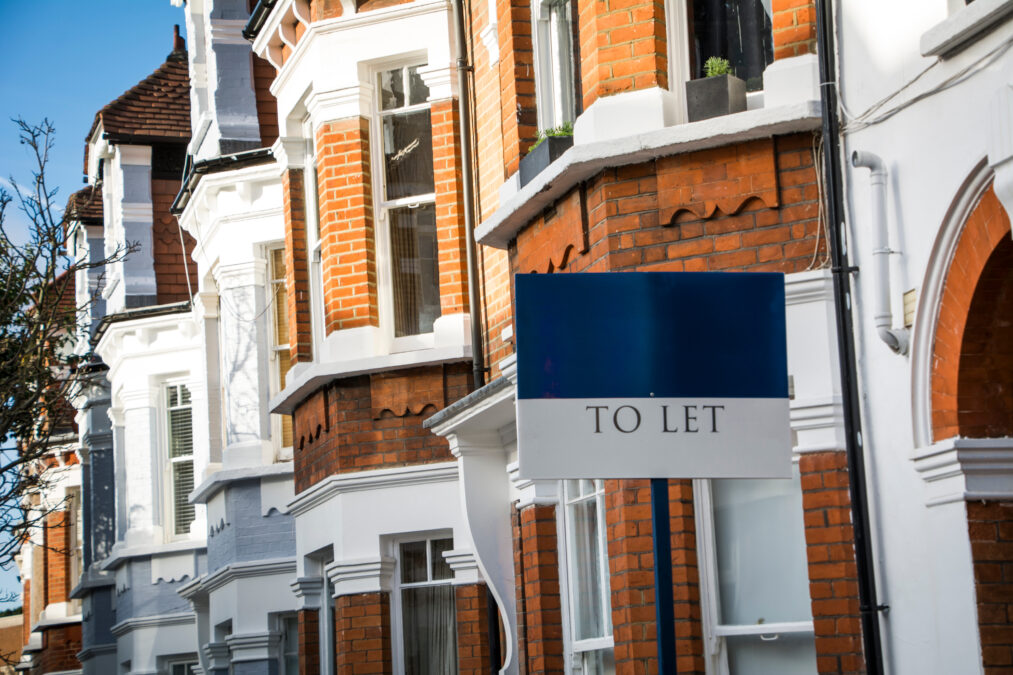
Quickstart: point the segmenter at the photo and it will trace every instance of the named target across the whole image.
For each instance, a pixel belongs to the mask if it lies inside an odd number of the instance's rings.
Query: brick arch
[[[972,303],[992,254],[1005,238],[1009,240],[1011,228],[1009,217],[993,191],[989,186],[966,220],[947,271],[934,333],[931,370],[931,417],[933,439],[937,441],[962,434],[962,419],[967,433],[978,431],[966,411],[961,415],[961,356],[965,349],[965,331],[971,318],[975,328],[986,312],[991,316],[980,296],[972,318]],[[966,369],[963,375],[965,387],[970,383]],[[962,401],[967,404],[969,399],[965,396]]]

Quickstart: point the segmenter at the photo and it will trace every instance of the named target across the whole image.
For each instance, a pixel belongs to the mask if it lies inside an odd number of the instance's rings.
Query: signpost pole
[[[659,674],[668,675],[677,673],[674,626],[674,594],[673,590],[671,540],[668,479],[653,478],[651,482],[651,499],[656,615]]]

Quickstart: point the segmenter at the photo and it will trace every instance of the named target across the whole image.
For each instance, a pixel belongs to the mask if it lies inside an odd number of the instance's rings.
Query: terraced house
[[[178,42],[165,65],[99,113],[88,142],[86,170],[103,208],[79,217],[79,255],[139,240],[140,247],[104,277],[105,307],[92,318],[98,382],[78,404],[84,573],[71,596],[82,599],[80,664],[85,672],[307,675],[367,673],[693,673],[720,675],[844,673],[1002,673],[1013,667],[1009,611],[1010,525],[1009,190],[1012,5],[1008,0],[902,2],[885,21],[881,3],[814,0],[531,0],[190,0],[180,2],[190,46]],[[791,479],[669,479],[675,662],[659,663],[654,576],[650,487],[644,479],[534,480],[519,472],[514,279],[518,273],[781,272],[784,278],[791,450]],[[721,67],[725,59],[738,78],[703,78]]]

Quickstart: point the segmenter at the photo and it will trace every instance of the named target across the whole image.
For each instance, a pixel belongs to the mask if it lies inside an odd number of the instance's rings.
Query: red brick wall
[[[997,244],[988,259],[977,283],[971,301],[961,344],[960,365],[958,380],[958,421],[961,437],[992,438],[1013,436],[1013,319],[1013,239],[1007,234]]]
[[[311,21],[317,21],[338,17],[342,15],[342,5],[340,0],[311,0],[310,6],[311,10]]]
[[[580,66],[584,109],[588,108],[597,99],[625,91],[646,89],[653,87],[668,88],[668,57],[664,3],[647,0],[578,0],[575,4],[578,11]]]
[[[293,363],[312,361],[312,337],[310,311],[310,299],[306,221],[304,195],[304,174],[302,170],[288,170],[282,174],[283,204],[286,231],[285,248],[287,307],[291,359]]]
[[[504,178],[517,172],[520,158],[524,156],[537,137],[537,119],[535,99],[534,63],[532,40],[531,5],[530,0],[503,0],[497,3],[499,35],[500,112],[501,126],[499,133],[502,143]],[[502,179],[490,188],[495,190]]]
[[[465,244],[467,235],[465,231],[463,213],[461,146],[458,131],[461,118],[455,100],[447,99],[432,103],[431,110],[435,192],[439,277],[439,287],[442,315],[466,312],[468,308],[468,275]]]
[[[357,117],[326,124],[320,127],[316,137],[321,243],[323,264],[324,320],[326,332],[357,327],[378,325],[376,258],[373,217],[368,120]]]
[[[455,586],[457,632],[458,675],[487,675],[491,668],[491,657],[488,637],[489,631],[487,586],[482,583]]]
[[[157,303],[162,304],[185,301],[190,299],[190,291],[196,291],[198,276],[197,264],[191,256],[196,242],[187,232],[182,233],[185,246],[185,263],[178,222],[175,216],[171,215],[169,210],[181,186],[180,180],[160,179],[152,179],[153,230],[152,234],[154,267],[157,291]],[[187,283],[186,269],[189,269],[189,289]]]
[[[822,452],[801,455],[800,466],[807,552],[809,566],[810,592],[816,642],[818,673],[864,673],[856,563],[846,456],[844,452]]]
[[[338,675],[348,675],[371,674],[384,675],[392,673],[392,657],[390,598],[388,593],[377,592],[343,596],[336,598],[335,617],[336,670]]]
[[[422,426],[423,421],[432,414],[466,395],[471,387],[471,363],[453,363],[336,380],[304,400],[294,413],[295,463],[296,492],[301,492],[331,474],[453,460],[447,440],[434,435]]]
[[[948,270],[936,323],[933,350],[931,385],[933,438],[937,441],[960,434],[958,408],[958,387],[961,363],[960,356],[973,295],[989,257],[1001,239],[1010,237],[1010,219],[990,187],[968,218],[960,237]]]
[[[35,550],[36,554],[42,553],[44,557],[45,580],[44,601],[45,605],[67,601],[71,590],[70,582],[71,569],[70,571],[71,534],[69,514],[64,510],[52,512],[46,515],[43,534],[44,548]]]
[[[682,155],[651,162],[607,169],[559,200],[546,214],[533,220],[518,236],[510,251],[514,272],[591,271],[673,271],[740,270],[793,272],[826,265],[826,241],[818,227],[819,197],[812,157],[812,136],[799,134]]]
[[[520,509],[515,519],[514,536],[515,573],[517,577],[518,617],[520,671],[522,675],[563,672],[564,666],[563,641],[558,549],[556,523],[556,506],[536,505]]]
[[[32,675],[40,675],[62,671],[80,670],[82,666],[75,655],[81,650],[82,642],[82,631],[80,623],[47,628],[42,631],[43,641],[43,647],[34,660],[35,665],[32,669]]]
[[[317,675],[320,671],[319,610],[301,610],[298,614],[299,652],[299,675]]]
[[[278,137],[277,101],[270,91],[270,87],[274,80],[276,72],[273,66],[267,61],[256,55],[252,55],[252,71],[261,141],[262,147],[270,147]]]
[[[1010,602],[1013,597],[1013,502],[967,502],[968,525],[974,568],[981,647],[985,675],[998,675],[1013,672],[1013,613]]]
[[[816,51],[816,9],[814,0],[772,0],[772,33],[775,59],[786,58]]]

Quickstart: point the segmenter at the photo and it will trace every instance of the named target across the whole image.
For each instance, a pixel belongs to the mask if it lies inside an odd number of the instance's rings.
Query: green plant
[[[529,147],[529,152],[534,150],[537,147],[548,137],[564,137],[573,136],[573,126],[572,122],[564,122],[562,125],[542,130],[539,132],[537,141]]]
[[[712,56],[707,59],[704,65],[705,76],[709,78],[724,75],[733,75],[734,73],[730,63],[727,59],[715,56]]]

